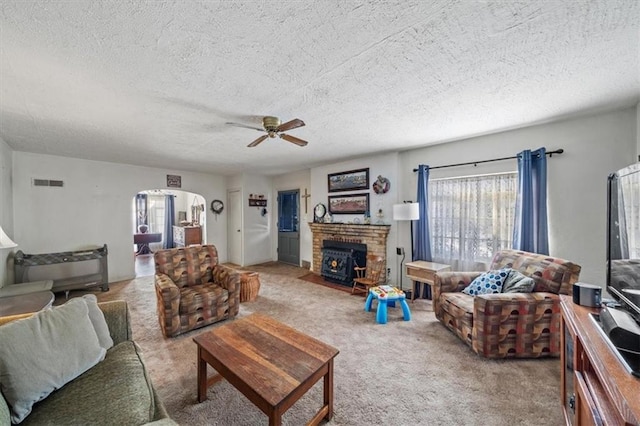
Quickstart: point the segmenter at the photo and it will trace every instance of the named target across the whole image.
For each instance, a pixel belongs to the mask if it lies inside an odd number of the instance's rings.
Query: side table
[[[259,275],[257,272],[240,272],[241,277],[240,288],[240,302],[249,302],[254,301],[257,297],[259,290],[260,286]]]
[[[21,295],[4,297],[0,298],[0,317],[16,315],[36,312],[47,308],[51,306],[55,297],[51,291],[41,291],[43,292],[38,292]]]
[[[405,264],[407,277],[413,281],[413,289],[411,297],[412,302],[416,298],[416,294],[419,293],[421,298],[422,292],[422,283],[431,286],[434,284],[435,273],[450,270],[450,265],[435,263],[436,262],[420,261],[413,261]]]

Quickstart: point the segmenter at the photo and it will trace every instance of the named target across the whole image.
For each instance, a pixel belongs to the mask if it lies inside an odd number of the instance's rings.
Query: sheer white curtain
[[[444,263],[452,266],[452,270],[465,271],[486,270],[494,253],[500,250],[511,248],[513,232],[517,187],[517,172],[509,173],[441,179],[434,179],[429,182],[430,206],[431,243],[434,262]]]
[[[164,233],[165,211],[165,195],[161,194],[148,194],[148,215],[149,233]],[[150,248],[154,251],[162,249],[162,242],[158,243],[151,243]]]

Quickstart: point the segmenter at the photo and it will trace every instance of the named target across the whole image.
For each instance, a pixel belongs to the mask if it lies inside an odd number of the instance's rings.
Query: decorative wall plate
[[[321,223],[326,213],[326,207],[323,203],[318,203],[314,208],[314,222],[319,223]]]

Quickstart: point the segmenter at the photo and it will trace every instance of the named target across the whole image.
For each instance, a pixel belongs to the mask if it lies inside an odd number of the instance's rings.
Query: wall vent
[[[42,186],[59,187],[63,187],[63,181],[61,180],[57,180],[39,179],[33,178],[32,181],[33,186]]]

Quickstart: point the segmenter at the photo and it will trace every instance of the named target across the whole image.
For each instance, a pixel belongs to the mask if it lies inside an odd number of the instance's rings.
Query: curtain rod
[[[461,163],[445,165],[441,166],[429,167],[429,170],[459,166],[470,165],[478,166],[476,165],[478,164],[505,160],[512,159],[517,159],[517,155],[515,156],[498,158],[486,160],[477,161]],[[554,154],[562,154],[564,151],[564,149],[557,149],[557,150],[546,152],[546,155],[549,155],[550,158]],[[416,172],[419,170],[415,167],[412,172]]]

